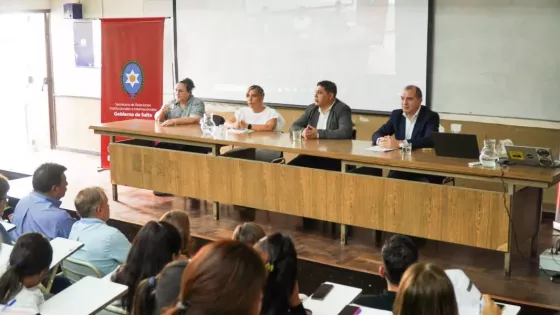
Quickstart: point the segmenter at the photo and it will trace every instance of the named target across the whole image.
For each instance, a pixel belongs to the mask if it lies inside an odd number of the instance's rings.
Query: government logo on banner
[[[126,62],[121,71],[121,85],[124,92],[127,93],[132,100],[142,91],[144,83],[144,73],[140,64],[133,60]]]

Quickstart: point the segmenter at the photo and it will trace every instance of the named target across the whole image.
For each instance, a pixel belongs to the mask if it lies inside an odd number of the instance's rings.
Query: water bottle
[[[200,121],[202,134],[207,134],[212,135],[214,132],[216,126],[213,120],[213,114],[207,115],[205,113]]]
[[[484,146],[481,152],[480,157],[480,161],[483,167],[488,168],[495,168],[497,163],[498,158],[498,154],[496,148],[496,140],[494,139],[487,139],[485,140],[484,141]]]

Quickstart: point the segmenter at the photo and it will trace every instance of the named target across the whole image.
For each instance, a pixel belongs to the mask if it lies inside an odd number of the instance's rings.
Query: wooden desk
[[[467,166],[468,160],[438,157],[432,152],[416,151],[406,157],[395,151],[385,153],[365,151],[372,144],[368,141],[344,140],[310,140],[292,141],[288,134],[257,132],[242,135],[224,134],[203,136],[198,125],[171,127],[162,127],[158,122],[143,120],[130,120],[91,126],[95,133],[110,136],[113,142],[110,146],[112,170],[113,198],[117,199],[117,185],[123,185],[214,201],[214,214],[218,220],[218,203],[233,204],[332,222],[409,235],[504,252],[504,272],[510,274],[510,253],[516,248],[514,244],[532,238],[531,256],[537,257],[538,232],[541,215],[542,189],[555,185],[560,179],[560,170],[519,166],[508,167],[503,170]],[[219,156],[219,147],[230,146],[274,150],[298,154],[335,158],[343,161],[342,173]],[[347,165],[354,165],[503,183],[506,192],[421,183],[347,173]],[[116,136],[137,139],[168,142],[206,147],[212,150],[208,155],[114,142]]]

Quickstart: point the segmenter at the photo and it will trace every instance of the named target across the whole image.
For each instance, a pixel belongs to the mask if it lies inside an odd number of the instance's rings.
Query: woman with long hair
[[[0,278],[0,304],[6,304],[15,299],[14,306],[24,308],[30,308],[38,312],[40,304],[44,302],[44,298],[42,293],[38,286],[48,271],[53,257],[53,251],[49,242],[45,237],[38,233],[26,233],[19,237],[10,255],[9,262],[7,268]]]
[[[180,257],[182,248],[182,240],[181,236],[175,227],[171,223],[163,222],[149,221],[138,233],[134,239],[126,261],[113,275],[111,280],[118,283],[128,286],[128,292],[123,297],[119,306],[128,312],[132,310],[132,304],[136,288],[141,280],[157,275],[168,263]]]
[[[250,247],[240,242],[231,240],[223,240],[206,245],[192,258],[184,272],[181,282],[181,290],[176,306],[166,311],[165,315],[260,315],[262,291],[266,275],[264,265],[258,254]]]
[[[276,233],[260,240],[255,246],[255,248],[265,263],[268,273],[263,296],[262,308],[261,315],[283,315],[288,314],[305,315],[306,313],[299,297],[299,289],[297,279],[297,254],[294,244],[290,238],[279,233]]]
[[[173,225],[178,231],[182,238],[182,250],[181,254],[187,257],[190,257],[190,253],[192,241],[190,231],[190,220],[188,215],[186,211],[176,210],[170,210],[163,215],[160,219],[160,221],[167,222]]]
[[[177,298],[180,292],[181,281],[180,280],[188,262],[187,260],[177,260],[168,264],[157,276],[148,278],[141,281],[136,290],[132,315],[161,315],[161,310],[174,306],[177,302]]]
[[[434,264],[428,263],[416,263],[408,268],[401,280],[393,308],[393,315],[459,315],[458,307],[454,288],[452,283],[442,268]],[[485,304],[482,315],[498,315],[502,312],[489,297],[485,295]]]

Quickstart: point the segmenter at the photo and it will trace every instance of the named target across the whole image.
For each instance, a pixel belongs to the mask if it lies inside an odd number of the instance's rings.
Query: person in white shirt
[[[81,219],[73,225],[68,239],[79,241],[83,243],[83,247],[74,253],[71,257],[79,260],[88,262],[95,266],[101,274],[102,277],[113,271],[121,264],[125,262],[131,245],[127,238],[117,229],[106,224],[110,216],[110,208],[108,203],[108,199],[102,188],[98,187],[91,187],[83,189],[79,192],[74,201],[76,209]]]
[[[282,132],[285,122],[283,117],[275,110],[263,104],[265,94],[263,88],[257,85],[253,85],[248,88],[246,95],[248,106],[238,109],[233,117],[223,125],[227,128],[241,130],[252,130],[258,132]],[[223,154],[224,156],[269,162],[282,158],[282,152],[261,149],[235,148]]]
[[[234,116],[225,123],[226,128],[241,129],[245,129],[257,131],[282,131],[284,124],[284,119],[277,111],[263,104],[264,96],[264,90],[259,85],[253,85],[248,88],[246,95],[248,107],[243,107],[237,110]]]
[[[14,300],[13,307],[32,309],[39,313],[39,305],[43,303],[45,299],[39,287],[39,285],[49,270],[53,255],[53,250],[48,240],[39,233],[32,232],[21,235],[18,239],[11,252],[8,265],[1,267],[4,269],[0,281],[0,304],[7,304]]]

